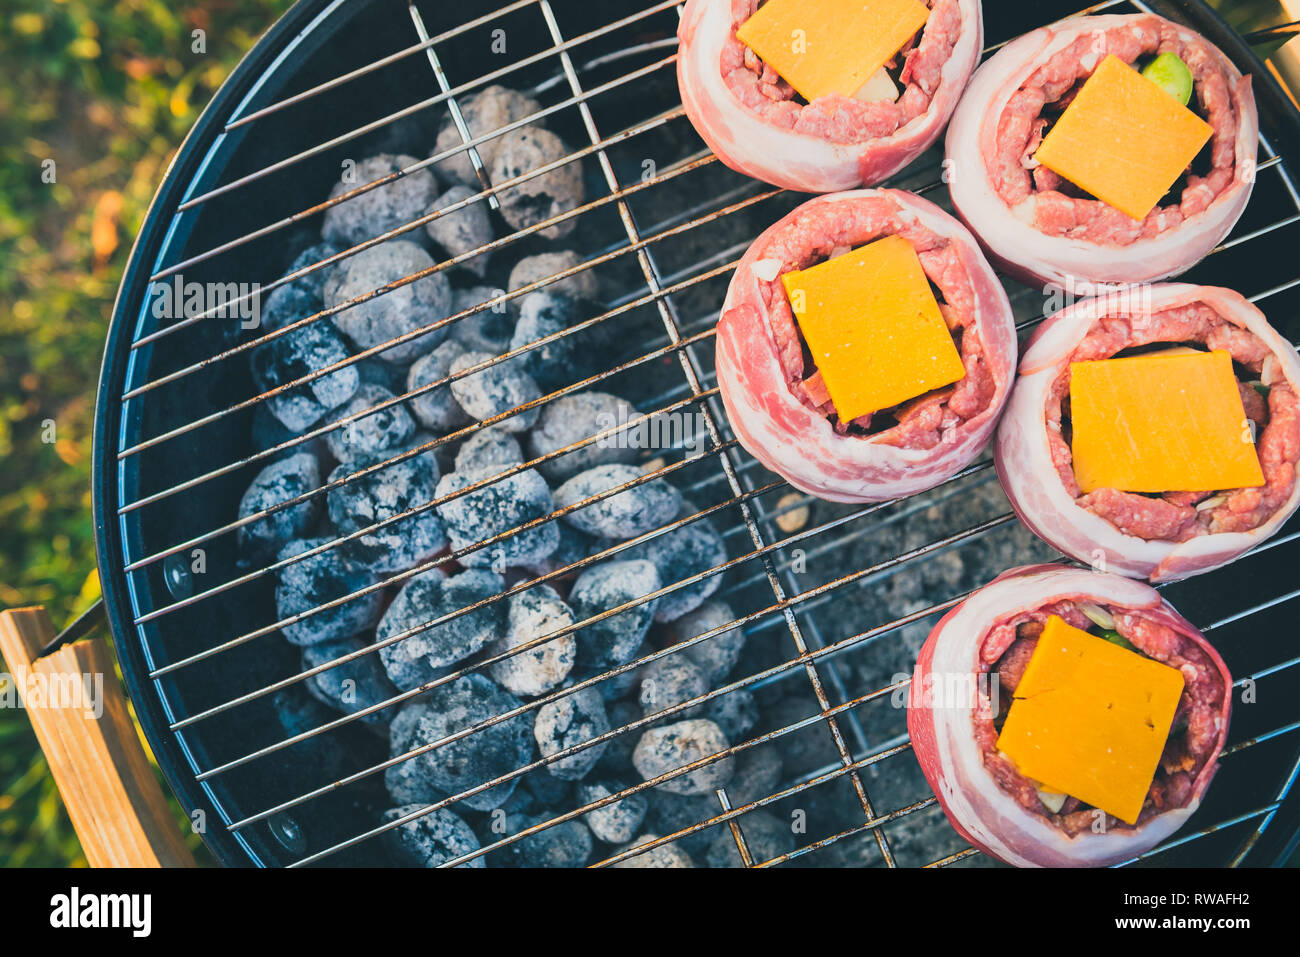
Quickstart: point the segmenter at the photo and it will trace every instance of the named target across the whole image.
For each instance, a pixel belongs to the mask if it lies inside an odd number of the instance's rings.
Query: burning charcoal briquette
[[[569,594],[569,603],[579,622],[632,602],[636,604],[622,612],[586,626],[578,633],[577,659],[582,664],[603,669],[630,662],[641,644],[653,620],[655,600],[639,601],[660,588],[660,575],[652,563],[641,561],[614,561],[594,566],[583,572],[575,582]]]
[[[586,825],[576,819],[555,824],[506,845],[491,854],[493,866],[529,868],[575,868],[584,866],[590,857],[593,846],[592,834]],[[543,814],[535,815],[509,814],[504,823],[506,833],[499,835],[493,834],[492,839],[497,840],[550,820],[551,815]]]
[[[583,818],[593,835],[603,841],[613,844],[621,844],[632,840],[638,832],[645,817],[649,801],[643,792],[635,792],[619,800],[588,812]],[[603,799],[626,789],[629,785],[621,781],[612,780],[581,783],[578,787],[578,800],[584,805]]]
[[[549,756],[597,737],[610,730],[603,699],[594,689],[588,687],[538,707],[534,729],[535,739],[542,755]],[[599,760],[606,746],[603,742],[578,751],[547,765],[551,774],[564,780],[581,780]]]
[[[740,688],[711,699],[704,707],[703,716],[715,722],[723,731],[729,741],[738,742],[743,741],[756,725],[759,717],[758,704],[753,694],[746,689]]]
[[[519,443],[513,435],[496,427],[490,427],[479,430],[464,441],[455,455],[455,471],[468,471],[498,466],[502,472],[510,466],[521,464],[524,459]]]
[[[452,290],[444,273],[436,272],[355,304],[333,315],[334,322],[342,332],[360,348],[369,349],[445,318],[452,304]],[[434,266],[433,260],[424,249],[412,242],[395,240],[367,249],[337,263],[323,289],[323,304],[332,308]],[[407,364],[434,347],[446,337],[445,325],[385,350],[378,356],[391,363]]]
[[[551,513],[554,508],[549,488],[538,473],[530,469],[494,481],[482,488],[446,502],[437,509],[450,538],[452,548],[458,552],[517,529],[529,522]],[[515,533],[460,557],[460,563],[471,566],[514,567],[539,561],[551,554],[558,545],[559,534],[552,520]],[[501,473],[495,465],[444,475],[437,485],[436,494],[440,500],[482,482],[493,480]]]
[[[573,669],[576,643],[572,632],[514,654],[490,666],[491,676],[506,689],[518,695],[536,697],[560,685]],[[521,646],[572,626],[575,620],[572,611],[554,590],[545,585],[535,585],[511,596],[508,602],[505,635],[489,649],[493,656],[506,653]]]
[[[322,238],[336,244],[355,245],[407,224],[426,214],[433,202],[438,188],[434,176],[426,166],[385,184],[374,188],[329,207],[323,215]],[[348,182],[340,181],[330,191],[331,200],[419,162],[416,157],[381,153],[359,161]]]
[[[499,637],[504,627],[504,602],[494,601],[435,626],[421,630],[400,641],[381,647],[380,657],[389,677],[398,688],[408,690],[439,677],[442,669],[468,657]],[[500,594],[506,586],[501,577],[486,569],[470,569],[449,578],[439,569],[435,568],[409,578],[383,615],[376,630],[376,639],[381,640],[417,628]]]
[[[449,432],[472,421],[452,394],[447,384],[417,394],[408,400],[411,412],[422,425],[439,433]],[[447,340],[419,359],[410,367],[406,381],[406,392],[414,392],[425,386],[444,380],[450,374],[452,363],[465,352],[465,346],[454,340]]]
[[[349,568],[337,553],[337,549],[329,549],[286,565],[278,570],[275,594],[277,613],[280,618],[287,618],[339,599],[374,584],[376,580],[370,570]],[[350,637],[370,627],[378,620],[382,603],[382,593],[376,588],[336,606],[318,612],[283,627],[284,636],[293,644],[301,646]],[[292,541],[278,553],[277,560],[283,561],[327,543],[333,539],[317,538]]]
[[[638,699],[646,716],[656,714],[674,706],[705,694],[710,690],[703,673],[692,662],[680,655],[658,659],[641,669],[641,679]],[[697,705],[674,714],[674,719],[697,716],[702,711],[702,705]]]
[[[705,682],[710,686],[719,686],[738,661],[745,644],[745,632],[739,627],[734,627],[688,647],[681,653],[703,671]],[[706,601],[697,608],[683,615],[672,624],[675,641],[684,641],[728,625],[737,619],[730,606],[720,601]]]
[[[530,349],[518,356],[518,361],[542,388],[552,391],[567,386],[591,373],[589,368],[593,363],[606,361],[607,357],[582,356],[582,345],[573,336],[560,336]],[[523,297],[518,306],[519,315],[509,346],[510,351],[520,350],[562,332],[572,324],[576,306],[572,300],[545,292],[534,292]]]
[[[452,393],[465,412],[476,420],[483,421],[511,410],[540,398],[541,392],[536,383],[517,361],[505,361],[453,381],[450,386]],[[503,420],[495,425],[508,432],[524,432],[536,422],[539,412],[535,406]],[[490,361],[495,356],[484,352],[466,352],[452,361],[451,372],[458,373]]]
[[[630,869],[693,868],[694,864],[688,854],[678,846],[678,842],[670,842],[612,864],[611,867]],[[618,850],[622,851],[638,847],[659,840],[660,835],[646,834]]]
[[[254,382],[261,391],[266,392],[302,378],[348,358],[348,347],[329,321],[317,320],[280,335],[250,352],[250,367]],[[347,365],[276,394],[267,399],[268,408],[276,418],[295,434],[303,432],[320,420],[327,411],[347,401],[359,389],[359,374],[354,365]]]
[[[509,773],[529,762],[533,754],[532,715],[527,712],[478,730],[455,741],[421,753],[412,759],[434,787],[452,796]],[[522,706],[520,700],[480,674],[469,674],[436,688],[406,706],[393,721],[390,730],[390,749],[395,756],[476,726]],[[519,780],[514,778],[461,800],[460,804],[475,810],[491,810],[509,799]]]
[[[451,324],[449,336],[470,351],[498,354],[505,352],[509,347],[515,324],[515,320],[507,301],[502,301],[464,316]],[[481,285],[455,291],[452,314],[459,314],[483,305],[502,295],[503,290]]]
[[[367,566],[378,573],[390,573],[409,569],[432,557],[447,545],[447,537],[433,508],[426,508],[399,519],[395,518],[433,501],[439,470],[434,454],[427,452],[388,465],[331,489],[327,494],[329,516],[340,534],[347,535],[375,525],[380,526],[340,545],[348,563]],[[366,459],[339,465],[329,476],[330,483],[343,480],[370,462]]]
[[[299,453],[272,463],[260,471],[241,498],[237,515],[242,519],[295,499],[320,487],[320,472],[316,458],[308,452]],[[321,515],[321,496],[313,496],[297,504],[282,508],[239,528],[238,538],[242,556],[252,562],[275,553],[286,543],[307,533],[315,526]]]
[[[762,810],[753,810],[737,819],[754,863],[759,864],[793,851],[796,843],[790,822],[784,821]],[[730,827],[721,828],[709,847],[705,859],[710,868],[740,868],[744,865]]]
[[[633,547],[624,553],[627,557],[651,561],[657,568],[665,585],[705,572],[725,562],[727,557],[724,541],[707,519],[699,519]],[[656,607],[655,620],[664,623],[671,622],[696,608],[721,586],[721,577],[719,573],[673,591],[661,597]],[[688,518],[699,511],[684,499],[677,519]]]
[[[307,690],[325,704],[345,714],[349,714],[387,701],[397,693],[383,670],[375,653],[366,653],[347,662],[312,675],[306,682]],[[340,641],[319,643],[303,648],[302,661],[304,670],[315,668],[367,647],[371,643],[354,637]],[[393,709],[381,709],[358,719],[372,727],[386,728],[393,714]]]
[[[386,790],[392,802],[397,805],[408,804],[428,805],[442,800],[447,796],[433,786],[421,767],[413,761],[407,760],[391,766],[385,770],[384,778]]]
[[[577,252],[570,250],[551,251],[522,258],[511,270],[507,284],[508,290],[512,292],[578,266],[585,261]],[[596,299],[598,295],[598,282],[593,269],[584,269],[547,285],[538,287],[538,291],[543,291],[570,299]]]
[[[704,719],[690,719],[665,726],[651,728],[644,732],[633,754],[633,764],[645,781],[726,750],[730,745],[722,731],[714,722]],[[656,785],[660,789],[676,795],[703,795],[726,783],[734,772],[734,758],[726,757]]]
[[[511,123],[537,113],[541,108],[537,101],[515,90],[494,84],[470,96],[458,100],[464,122],[473,139],[485,136]],[[468,150],[458,150],[438,163],[438,170],[447,177],[479,189],[478,180],[470,160]],[[461,147],[464,142],[450,114],[443,117],[434,151],[439,154]],[[492,137],[476,145],[476,149],[485,167],[491,167],[501,137]]]
[[[526,229],[582,205],[585,195],[581,161],[574,160],[498,192],[503,219],[516,230]],[[507,132],[497,140],[498,145],[490,167],[490,178],[495,185],[533,172],[570,155],[570,150],[560,137],[545,128],[528,125]],[[540,230],[539,234],[546,239],[559,239],[571,233],[577,225],[577,217],[571,217]]]
[[[396,397],[380,385],[367,384],[360,387],[354,397],[338,411],[338,419],[356,416],[342,426],[331,431],[325,438],[330,451],[341,463],[370,458],[383,451],[400,448],[415,433],[415,423],[403,403],[391,401]],[[388,403],[373,413],[361,414],[383,403]]]
[[[313,267],[311,271],[289,283],[314,296],[318,304],[322,296],[324,284],[334,265],[316,266],[322,261],[341,252],[345,247],[329,242],[321,242],[309,246],[296,256],[285,275]]]
[[[478,850],[481,846],[471,827],[462,819],[451,811],[444,808],[423,815],[383,832],[385,843],[394,857],[407,866],[433,868]],[[383,815],[384,822],[388,823],[421,811],[425,805],[416,803],[386,810]],[[486,864],[483,857],[479,856],[456,866],[483,868]]]
[[[681,502],[680,493],[663,479],[655,478],[598,500],[563,516],[563,520],[589,535],[618,540],[632,538],[659,527],[672,520],[678,512]],[[555,504],[561,508],[572,506],[587,499],[644,477],[644,473],[634,466],[622,464],[598,465],[567,480],[554,491]]]
[[[558,521],[551,523],[558,529],[558,545],[552,553],[541,561],[527,565],[526,570],[539,577],[557,570],[567,568],[575,563],[591,556],[601,550],[602,546],[599,540],[585,534],[564,523]],[[505,465],[496,467],[504,470]],[[577,574],[576,570],[569,574]]]
[[[472,252],[492,241],[493,233],[486,200],[478,200],[449,213],[445,213],[427,223],[425,228],[428,236],[452,257]],[[456,185],[433,201],[433,207],[441,211],[474,195],[480,190],[464,185]],[[461,263],[463,267],[482,277],[487,269],[489,254],[484,251]]]
[[[632,404],[614,395],[598,392],[584,392],[561,397],[548,403],[543,407],[536,426],[528,436],[529,451],[533,457],[540,457],[570,446],[636,418],[640,414]],[[640,451],[628,442],[626,432],[612,434],[539,465],[539,470],[552,481],[562,481],[599,465],[629,463],[638,457]]]

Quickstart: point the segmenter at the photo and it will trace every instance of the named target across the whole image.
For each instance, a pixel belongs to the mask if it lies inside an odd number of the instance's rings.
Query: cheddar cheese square
[[[1053,790],[1062,792],[1135,825],[1156,772],[1185,683],[1179,670],[1074,627],[1055,615],[1049,618],[1019,684],[998,740],[998,747],[1027,776]]]
[[[930,10],[918,0],[769,0],[737,30],[737,36],[808,101],[834,92],[850,98],[926,24]]]
[[[1107,487],[1131,492],[1214,491],[1263,485],[1264,478],[1228,351],[1166,353],[1072,363],[1070,387],[1071,442],[1076,480],[1084,493]]]
[[[1048,133],[1035,155],[1038,162],[1135,220],[1144,220],[1213,135],[1211,126],[1171,95],[1114,55],[1107,55]]]
[[[849,422],[865,414],[888,408],[963,378],[965,369],[913,246],[900,236],[888,236],[809,268],[784,274],[782,279],[799,326],[841,421]]]

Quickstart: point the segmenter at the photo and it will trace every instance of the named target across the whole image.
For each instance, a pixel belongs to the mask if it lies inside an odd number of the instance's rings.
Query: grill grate
[[[672,69],[678,4],[662,2],[591,28],[592,8],[556,0],[522,0],[430,36],[419,4],[412,4],[405,46],[268,102],[254,92],[230,110],[218,135],[236,145],[258,137],[257,164],[215,183],[196,177],[176,207],[172,233],[216,238],[192,251],[160,253],[149,282],[241,263],[328,207],[467,150],[484,188],[475,195],[263,286],[262,293],[474,203],[568,163],[581,163],[603,190],[584,205],[353,300],[253,338],[213,341],[209,311],[156,328],[143,305],[135,319],[130,365],[118,394],[124,425],[115,437],[114,507],[122,547],[109,558],[124,574],[132,598],[128,618],[144,654],[140,686],[161,705],[163,737],[172,736],[227,832],[257,860],[269,857],[251,835],[326,801],[373,786],[391,766],[741,626],[768,652],[768,664],[706,693],[379,826],[355,814],[317,843],[280,841],[294,865],[331,861],[393,827],[575,753],[741,689],[798,705],[772,728],[724,752],[535,824],[449,863],[461,863],[717,760],[763,748],[810,753],[769,792],[743,802],[721,790],[715,815],[599,862],[608,865],[652,847],[728,826],[745,867],[800,862],[949,865],[988,862],[951,832],[915,765],[894,699],[904,688],[920,635],[973,588],[1011,564],[1057,557],[1017,526],[986,457],[929,493],[865,507],[834,506],[794,492],[739,448],[719,402],[709,341],[726,280],[752,237],[802,199],[732,174],[700,147],[675,97]],[[297,734],[213,744],[204,734],[267,703],[269,696],[407,637],[695,522],[712,522],[729,546],[727,562],[573,626],[569,632],[720,573],[736,620],[411,751],[252,801],[236,782],[261,774],[303,745],[333,741],[359,719],[557,637],[553,634]],[[648,413],[476,485],[288,558],[210,578],[200,591],[176,571],[197,548],[232,556],[235,532],[270,512],[230,521],[229,491],[274,458],[364,416],[565,337],[615,322],[639,350],[592,377],[311,490],[277,508],[287,508],[405,459],[455,443],[492,424],[596,385],[627,395]],[[631,482],[288,619],[265,613],[268,584],[277,570],[669,412],[698,414],[699,433],[657,453],[666,463]],[[391,586],[598,500],[665,476],[696,506],[690,515],[469,607],[312,668],[229,665],[260,653],[262,637],[362,594]],[[233,434],[270,398],[403,342],[587,271],[625,292],[579,325],[262,450],[225,459],[193,455],[195,445]],[[357,303],[494,249],[525,246],[542,228],[578,219],[585,261],[271,390],[230,401],[230,381],[250,350]],[[1294,721],[1277,707],[1239,710],[1216,789],[1186,830],[1142,860],[1238,864],[1259,843],[1300,773]],[[1285,645],[1251,645],[1299,595],[1261,572],[1295,560],[1296,522],[1228,571],[1164,591],[1227,650],[1241,689],[1283,700],[1300,672]],[[464,143],[341,196],[267,221],[257,209],[229,216],[253,189],[288,188],[302,171],[435,107],[448,110]],[[1237,230],[1189,279],[1232,285],[1280,317],[1300,279],[1251,264],[1300,222],[1300,201],[1286,164],[1265,136],[1255,197]],[[287,153],[276,137],[287,117],[426,59],[438,93]],[[504,182],[490,183],[475,148],[506,130],[548,118],[579,149],[563,159]],[[550,105],[506,127],[473,137],[456,99],[497,80],[527,89]],[[756,861],[743,816],[760,808],[807,813],[809,825],[794,851]],[[501,27],[542,44],[497,69],[466,68],[455,49],[470,33]],[[945,201],[934,150],[891,183]],[[1008,284],[1022,332],[1042,320],[1034,291]],[[175,636],[209,617],[218,622],[214,641],[186,642]],[[1146,5],[1110,0],[1078,12],[1132,12]],[[261,594],[251,618],[223,610]],[[1021,20],[1007,36],[1042,25]],[[233,235],[211,224],[229,217]],[[173,523],[182,510],[201,517]]]

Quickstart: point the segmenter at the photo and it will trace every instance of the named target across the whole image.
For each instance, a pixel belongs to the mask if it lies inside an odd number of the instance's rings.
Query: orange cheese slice
[[[809,268],[784,274],[782,279],[798,323],[841,421],[849,422],[865,414],[888,408],[963,378],[965,369],[913,246],[900,236],[889,236]]]
[[[1211,126],[1164,90],[1113,55],[1107,55],[1041,143],[1035,157],[1040,163],[1133,219],[1144,220],[1213,135]]]
[[[832,92],[851,97],[926,24],[930,10],[918,0],[769,0],[737,30],[737,36],[809,102]]]
[[[1106,487],[1133,492],[1214,491],[1263,485],[1264,479],[1228,351],[1167,353],[1071,363],[1070,391],[1074,472],[1083,493]]]
[[[1015,763],[1022,773],[1054,790],[1069,794],[1130,824],[1136,823],[1165,745],[1184,685],[1181,671],[1067,624],[1058,616],[1050,616],[1027,666],[998,739],[998,748]]]

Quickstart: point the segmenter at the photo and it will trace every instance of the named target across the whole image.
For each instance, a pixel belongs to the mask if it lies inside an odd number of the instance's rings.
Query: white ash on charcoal
[[[706,683],[711,687],[718,687],[737,664],[747,639],[744,630],[736,626],[687,647],[680,653],[701,669]],[[737,617],[729,605],[719,600],[709,600],[674,621],[670,631],[674,643],[685,641],[731,624]]]
[[[529,228],[581,206],[585,199],[581,160],[572,160],[498,192],[501,216],[517,231]],[[507,132],[500,137],[489,170],[490,179],[495,186],[532,172],[570,156],[571,150],[559,136],[545,128],[527,125]],[[543,238],[554,240],[568,236],[577,227],[577,217],[571,217],[537,231]]]
[[[320,487],[320,470],[315,456],[306,452],[300,452],[265,466],[252,481],[240,500],[238,516],[242,519],[280,506]],[[244,564],[252,564],[276,553],[288,542],[309,533],[320,519],[322,512],[321,497],[315,495],[296,504],[280,508],[238,529],[238,542]]]
[[[393,393],[378,384],[365,384],[360,387],[354,397],[337,411],[337,420],[351,419],[326,435],[326,443],[332,455],[341,463],[353,462],[373,457],[387,450],[398,449],[415,434],[415,423],[404,404],[396,401]],[[377,410],[365,415],[371,409]]]
[[[313,675],[306,680],[306,689],[325,705],[344,714],[350,714],[390,700],[397,692],[372,651]],[[304,671],[318,667],[368,647],[369,641],[354,637],[340,641],[322,642],[302,648],[302,663]],[[359,718],[361,722],[384,733],[392,716],[392,709],[382,709]]]
[[[443,319],[449,314],[453,296],[450,284],[443,272],[435,272],[372,296],[377,290],[434,267],[434,261],[420,245],[404,240],[393,240],[364,250],[339,262],[332,271],[323,289],[323,303],[332,309],[364,295],[370,297],[333,314],[334,323],[358,348],[367,349],[378,346]],[[448,332],[443,326],[395,345],[378,354],[386,362],[407,365],[440,343]]]
[[[512,434],[497,427],[481,428],[462,443],[455,456],[455,471],[470,471],[495,467],[502,471],[524,462],[524,457],[518,441]]]
[[[441,477],[436,490],[437,498],[443,499],[484,482],[491,483],[438,506],[438,511],[450,538],[452,549],[457,552],[492,541],[486,545],[459,557],[461,564],[478,567],[489,566],[496,568],[524,566],[545,559],[558,546],[559,534],[554,522],[550,521],[516,532],[523,525],[550,514],[554,508],[550,490],[540,475],[531,468],[502,479],[495,465],[463,472],[457,471]]]
[[[594,844],[591,831],[580,820],[567,820],[547,827],[488,853],[489,865],[495,867],[538,868],[577,868],[588,864]],[[483,844],[488,845],[550,820],[552,816],[545,814],[529,815],[513,813],[505,817],[503,833],[491,832],[483,836]]]
[[[251,350],[249,359],[252,378],[257,388],[263,393],[286,385],[347,359],[351,355],[341,336],[328,320],[319,319],[285,333]],[[273,395],[266,400],[269,410],[291,433],[302,433],[322,419],[326,412],[344,403],[357,392],[360,382],[358,371],[350,364]]]
[[[384,777],[385,788],[393,805],[414,804],[424,806],[442,801],[447,795],[433,786],[424,773],[413,761],[408,760],[390,766],[385,770]]]
[[[705,705],[703,711],[704,717],[715,722],[722,729],[728,740],[737,742],[745,740],[757,725],[760,716],[758,703],[752,692],[746,689],[740,688],[711,699]]]
[[[383,838],[391,854],[405,866],[433,868],[479,850],[481,846],[470,825],[450,810],[443,808],[426,814],[383,832]],[[383,823],[390,823],[423,810],[424,805],[410,804],[386,810],[383,815]],[[457,866],[480,868],[487,867],[481,855]]]
[[[745,814],[737,819],[742,831],[753,862],[759,864],[795,850],[796,843],[790,822],[782,820],[759,808]],[[726,828],[714,838],[705,855],[705,861],[710,868],[743,868],[744,864],[730,827]]]
[[[516,360],[497,363],[453,381],[450,386],[453,395],[464,411],[477,421],[484,421],[515,409],[540,398],[542,394],[537,384]],[[505,418],[494,426],[509,432],[525,432],[536,422],[539,411],[534,407]],[[452,361],[451,372],[457,374],[491,361],[496,356],[485,352],[466,352]]]
[[[329,243],[317,243],[299,253],[281,278],[310,267],[317,267],[308,272],[273,289],[261,300],[259,312],[261,331],[271,331],[312,316],[321,311],[323,286],[334,265],[316,266],[320,262],[340,252],[342,248]]]
[[[543,407],[536,425],[528,435],[527,444],[532,457],[538,458],[571,446],[608,430],[618,423],[630,421],[640,414],[634,405],[617,396],[600,392],[580,392],[552,400]],[[641,453],[628,442],[626,433],[615,433],[540,464],[537,468],[551,481],[563,481],[597,466],[632,463]]]
[[[517,360],[544,391],[555,391],[591,374],[591,367],[605,360],[583,354],[583,345],[573,335],[560,336],[574,321],[577,305],[568,298],[544,292],[534,292],[524,296],[518,303],[519,315],[509,345],[510,351],[522,350],[552,336],[556,337],[521,354]]]
[[[534,736],[542,757],[548,757],[591,740],[611,730],[602,697],[591,688],[584,688],[556,700],[548,702],[537,709],[534,731]],[[606,746],[604,741],[550,763],[546,766],[552,775],[563,780],[576,781],[586,776],[599,760]]]
[[[590,535],[615,540],[629,539],[660,527],[673,520],[681,505],[681,496],[677,489],[662,479],[656,477],[577,509],[563,516],[563,521]],[[555,490],[554,499],[558,507],[567,508],[592,497],[644,478],[642,471],[634,466],[622,464],[597,465],[567,480]]]
[[[679,656],[670,656],[653,661],[642,669],[638,698],[645,716],[654,715],[680,704],[706,694],[710,689],[703,672],[689,660]],[[701,715],[704,705],[697,705],[674,713],[673,720]]]
[[[317,242],[307,247],[295,257],[285,274],[289,275],[300,270],[312,269],[288,284],[297,288],[300,292],[309,293],[317,304],[317,309],[322,298],[324,285],[335,264],[318,266],[325,260],[343,251],[345,247],[329,242]]]
[[[513,595],[508,599],[505,634],[488,649],[492,656],[514,652],[510,656],[489,666],[491,675],[502,687],[520,696],[537,697],[561,685],[574,666],[576,643],[572,631],[518,652],[514,650],[571,627],[575,620],[571,609],[551,587],[544,585],[534,585]]]
[[[586,260],[574,250],[559,250],[540,253],[520,259],[510,272],[506,290],[513,292],[579,266]],[[599,294],[599,284],[593,269],[587,268],[536,289],[572,300],[596,300]]]
[[[391,682],[403,690],[409,690],[440,677],[446,668],[478,652],[500,636],[505,626],[505,602],[493,601],[436,625],[428,626],[433,622],[499,595],[505,590],[505,582],[498,574],[486,569],[469,569],[449,578],[437,567],[408,578],[385,612],[376,629],[376,639],[381,641],[414,629],[420,629],[405,639],[383,646],[378,653]]]
[[[533,753],[532,715],[526,712],[415,756],[410,762],[427,780],[430,786],[453,796],[512,772],[531,761]],[[394,757],[479,725],[520,707],[522,702],[481,674],[469,674],[435,688],[404,707],[390,725],[390,753]],[[514,778],[461,800],[457,805],[477,810],[492,810],[508,800],[519,782]]]
[[[451,212],[440,215],[425,225],[428,237],[452,258],[470,253],[491,242],[494,237],[486,200],[480,199]],[[429,212],[446,209],[477,194],[479,189],[464,185],[456,185],[435,199]],[[482,252],[462,262],[459,266],[481,277],[485,274],[490,256],[489,252]]]
[[[577,660],[583,665],[604,669],[628,663],[642,643],[653,621],[656,600],[643,601],[644,597],[660,589],[661,576],[653,564],[643,561],[614,561],[593,566],[584,571],[575,582],[567,600],[580,622],[630,603],[636,604],[603,620],[586,625],[578,633]]]
[[[288,442],[294,443],[272,454],[270,461],[276,461],[303,453],[311,454],[320,461],[329,453],[323,438],[318,436],[308,440],[293,442],[299,437],[299,433],[292,432],[272,414],[266,403],[258,403],[253,413],[251,431],[252,449],[257,452],[265,452],[283,445]]]
[[[445,384],[414,395],[407,401],[411,412],[420,424],[439,433],[447,433],[473,421],[453,396],[449,385]],[[444,381],[449,376],[453,362],[467,351],[460,342],[449,339],[415,361],[407,373],[406,392],[416,392],[425,386]]]
[[[694,521],[635,546],[626,552],[627,557],[649,561],[656,566],[664,583],[670,584],[707,571],[727,561],[726,545],[707,517]],[[656,606],[655,621],[669,623],[697,608],[719,588],[722,581],[720,572],[676,589],[660,597]],[[698,509],[684,498],[676,519],[684,519],[697,514]]]
[[[375,584],[377,579],[370,570],[350,568],[339,556],[336,549],[328,549],[288,564],[278,570],[275,592],[276,614],[282,619],[305,613]],[[333,607],[323,609],[282,627],[283,634],[293,645],[302,646],[348,638],[373,626],[379,618],[383,600],[382,592],[376,588]],[[327,537],[291,541],[277,554],[277,561],[284,561],[333,541]]]
[[[456,315],[469,310],[477,310],[451,323],[449,336],[464,346],[466,351],[486,352],[494,355],[503,353],[508,350],[515,325],[514,315],[507,300],[489,306],[485,305],[502,295],[503,290],[483,285],[478,285],[455,291],[451,314]]]
[[[408,224],[426,214],[437,196],[438,186],[433,173],[426,166],[336,204],[325,210],[322,226],[322,236],[326,241],[342,245],[353,246]],[[330,200],[415,165],[418,161],[414,156],[382,153],[361,160],[355,165],[354,178],[336,183],[330,193]]]
[[[664,726],[650,728],[644,732],[633,753],[633,764],[643,779],[647,781],[728,749],[730,744],[717,724],[706,719],[689,719]],[[735,767],[734,757],[725,757],[691,771],[660,783],[656,787],[671,794],[684,795],[703,795],[727,783],[733,775]]]
[[[640,686],[642,668],[633,668],[599,680],[593,686],[607,702],[616,701],[627,696]],[[574,673],[575,680],[582,681],[604,674],[607,669],[588,666],[579,666]],[[639,659],[650,653],[649,644],[642,644],[629,657],[629,661]]]
[[[349,564],[364,565],[381,574],[407,570],[433,557],[447,545],[447,537],[433,508],[422,508],[433,501],[439,473],[436,459],[430,451],[393,463],[332,488],[327,494],[328,514],[340,535],[348,535],[369,528],[373,529],[345,542],[340,547]],[[395,451],[338,465],[329,476],[330,483],[345,480],[360,469],[392,457]]]
[[[475,94],[457,99],[464,122],[472,138],[485,136],[509,124],[536,114],[541,108],[537,101],[518,91],[494,83]],[[441,121],[434,153],[439,154],[452,150],[458,150],[438,163],[439,173],[466,185],[478,187],[478,181],[467,149],[456,149],[463,146],[464,141],[451,116],[447,114]],[[498,149],[501,137],[491,137],[475,147],[485,167],[490,167]]]
[[[782,770],[781,755],[772,747],[759,746],[742,752],[735,757],[736,771],[725,786],[732,807],[739,807],[772,794],[779,786]],[[682,796],[654,790],[648,792],[649,802],[646,821],[649,827],[661,834],[672,834],[717,817],[723,812],[716,795]],[[693,855],[703,856],[714,839],[721,832],[729,833],[730,829],[724,824],[700,829],[678,839],[677,843]]]
[[[622,844],[631,841],[639,831],[646,815],[648,800],[643,792],[635,792],[618,800],[588,812],[583,818],[593,835],[600,840],[612,844]],[[603,780],[580,783],[578,787],[577,797],[581,805],[590,804],[626,790],[630,785],[620,780]]]
[[[694,863],[689,855],[673,841],[650,849],[619,861],[610,866],[615,868],[634,869],[694,868]],[[660,835],[649,833],[618,849],[620,852],[642,846],[658,840]]]

